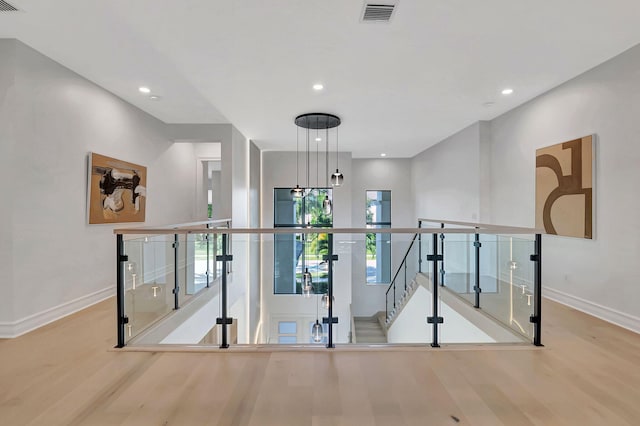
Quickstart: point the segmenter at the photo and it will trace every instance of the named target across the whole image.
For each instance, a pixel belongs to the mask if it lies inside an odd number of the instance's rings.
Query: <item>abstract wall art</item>
[[[536,227],[544,229],[548,234],[591,239],[593,238],[594,162],[594,139],[592,135],[536,150]]]
[[[96,224],[128,222],[145,222],[146,184],[146,167],[97,154],[89,153],[89,187],[88,202],[89,224]]]

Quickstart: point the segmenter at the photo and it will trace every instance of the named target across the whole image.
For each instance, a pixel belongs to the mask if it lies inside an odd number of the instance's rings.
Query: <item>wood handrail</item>
[[[531,234],[545,234],[544,229],[500,225],[481,223],[458,221],[454,221],[437,219],[419,218],[418,221],[421,222],[437,223],[441,224],[463,226],[470,228],[474,230],[485,231],[500,229],[503,233],[520,234],[524,233]],[[447,228],[440,228],[444,234]],[[480,233],[489,233],[487,232],[477,232]],[[458,227],[453,229],[459,229]]]
[[[126,228],[114,229],[113,234],[136,234],[140,235],[167,234],[201,234],[205,233],[214,234],[315,234],[319,233],[338,234],[435,234],[472,234],[476,233],[476,229],[458,228],[305,228],[196,228],[191,227],[189,228],[146,227],[144,228]],[[545,233],[540,230],[529,228],[501,227],[493,227],[495,228],[479,229],[477,233],[494,235],[501,234],[527,234],[532,235],[538,233]]]

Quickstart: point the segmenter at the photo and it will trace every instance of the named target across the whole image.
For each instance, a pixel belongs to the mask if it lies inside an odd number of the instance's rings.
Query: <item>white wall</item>
[[[391,218],[393,227],[417,227],[416,218],[414,214],[414,202],[411,191],[411,159],[384,159],[353,159],[352,164],[352,175],[351,193],[352,211],[351,226],[357,228],[364,228],[366,224],[366,190],[391,190]],[[352,270],[352,308],[354,316],[373,316],[376,312],[385,310],[385,293],[389,284],[367,284],[365,272],[365,253],[364,236],[359,236],[357,244],[353,245]],[[392,240],[392,263],[391,274],[392,278],[409,245],[409,235],[393,235]]]
[[[483,123],[475,123],[417,155],[412,160],[412,185],[415,198],[415,217],[437,219],[471,221],[479,221],[480,217],[480,134]]]
[[[637,142],[640,125],[640,45],[492,121],[476,123],[414,157],[412,166],[414,194],[416,198],[416,215],[499,224],[531,227],[535,226],[535,149],[592,134],[596,135],[594,240],[550,236],[543,236],[543,286],[545,295],[602,318],[640,332],[640,288],[637,284],[635,261],[640,253],[640,229],[636,224],[637,213],[640,209],[640,198],[634,196],[636,183],[640,181],[640,146]]]
[[[221,195],[222,199],[218,209],[214,213],[214,218],[221,219],[232,218],[233,171],[234,162],[233,151],[233,126],[230,124],[167,124],[166,128],[171,140],[175,142],[190,143],[196,145],[203,143],[220,143],[221,173]]]
[[[636,264],[640,251],[640,227],[637,220],[640,209],[640,199],[637,195],[637,185],[640,180],[640,119],[640,45],[494,120],[491,125],[492,139],[491,213],[493,223],[534,227],[535,149],[592,134],[596,134],[595,205],[595,236],[593,240],[545,236],[543,240],[543,277],[547,295],[640,332],[640,289]]]
[[[427,323],[426,319],[432,311],[433,299],[433,294],[423,286],[419,285],[415,292],[408,301],[387,331],[387,343],[401,344],[414,343],[431,343],[433,339],[433,325]],[[447,344],[460,343],[496,343],[494,339],[458,312],[450,307],[446,303],[440,302],[440,315],[446,320],[439,328],[439,342]]]
[[[209,162],[212,160],[220,164],[221,156],[221,143],[217,142],[209,143],[192,143],[195,157],[194,170],[196,185],[193,189],[195,202],[194,209],[195,215],[198,220],[206,220],[208,211],[208,192],[212,187],[212,181],[209,177]],[[212,172],[215,174],[216,181],[219,185],[220,176],[220,172]],[[213,193],[214,199],[220,197],[219,190]],[[216,206],[220,203],[218,200],[218,202],[212,205]]]
[[[15,149],[15,140],[13,126],[15,119],[15,111],[14,107],[16,94],[15,79],[15,43],[9,42],[0,42],[0,82],[0,179],[1,185],[0,200],[0,270],[2,274],[0,278],[0,290],[3,295],[0,299],[0,337],[12,331],[6,326],[8,330],[3,332],[2,323],[12,322],[14,317],[13,296],[13,229],[12,224],[13,210],[11,201],[14,193],[13,183],[17,178],[12,175],[13,169],[13,163],[12,154]]]
[[[144,165],[148,168],[146,219],[151,224],[183,222],[193,219],[194,193],[194,150],[192,144],[175,144],[169,138],[164,124],[16,40],[0,40],[0,91],[2,110],[0,126],[2,156],[3,199],[0,209],[2,228],[2,303],[0,331],[5,337],[24,332],[113,294],[115,287],[115,238],[111,230],[124,225],[88,225],[86,217],[87,175],[87,155],[91,151]]]
[[[232,207],[233,226],[241,228],[249,226],[249,140],[244,137],[234,126],[232,132]],[[223,168],[225,162],[223,160]]]
[[[251,265],[249,275],[250,289],[248,303],[248,321],[252,326],[249,334],[250,344],[255,341],[257,327],[260,320],[260,314],[261,308],[260,304],[261,290],[260,282],[261,278],[260,274],[261,268],[260,241],[260,237],[256,235],[250,238],[250,250],[249,255],[251,260]],[[252,228],[260,228],[260,223],[261,201],[260,197],[261,179],[262,174],[261,165],[261,153],[257,146],[251,141],[249,156],[250,175],[249,184],[249,226]]]

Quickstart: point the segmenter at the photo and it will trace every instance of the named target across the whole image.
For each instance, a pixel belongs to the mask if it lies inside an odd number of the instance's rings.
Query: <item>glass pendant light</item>
[[[323,328],[319,321],[318,317],[319,317],[318,299],[316,297],[316,321],[314,325],[312,327],[311,333],[312,339],[314,343],[319,343],[322,341],[323,335]]]
[[[312,286],[310,283],[306,283],[303,279],[302,292],[302,296],[305,298],[310,298],[312,294]]]
[[[313,290],[311,274],[308,271],[308,269],[306,269],[304,274],[303,275],[302,292],[302,296],[305,298],[310,298],[312,294]]]
[[[310,272],[309,273],[308,268],[305,268],[305,271],[303,275],[303,285],[305,286],[312,287],[312,276]]]
[[[328,194],[326,194],[322,204],[323,213],[326,215],[330,215],[332,212],[332,204],[330,199],[329,198]]]
[[[343,174],[338,170],[340,169],[336,169],[336,172],[332,174],[331,178],[332,186],[338,187],[342,185],[344,178]]]
[[[312,327],[311,336],[312,334],[312,339],[315,343],[319,343],[322,341],[323,337],[323,332],[322,325],[320,324],[318,319],[317,318],[315,323]]]
[[[342,185],[343,184],[344,176],[339,170],[338,163],[339,165],[339,158],[338,160],[339,155],[338,142],[339,144],[338,134],[338,130],[336,127],[336,172],[332,174],[331,179],[332,186],[338,187]]]
[[[291,190],[291,195],[295,198],[302,198],[303,196],[304,190],[297,185],[296,186],[296,187]]]
[[[325,309],[328,309],[330,306],[330,302],[328,294],[324,293],[322,297],[322,304]],[[332,297],[331,303],[335,302],[335,297]]]

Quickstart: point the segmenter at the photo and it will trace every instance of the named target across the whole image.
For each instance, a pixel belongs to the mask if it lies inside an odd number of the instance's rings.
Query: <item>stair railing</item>
[[[397,291],[402,291],[403,292],[407,290],[407,261],[409,254],[410,254],[414,244],[418,238],[419,234],[414,234],[411,240],[410,244],[399,265],[390,284],[385,293],[385,319],[389,321],[389,316],[390,312],[389,307],[389,295],[392,291],[393,299],[393,304],[392,309],[397,308]],[[401,279],[404,278],[404,286],[400,289],[397,288],[398,284],[402,284]]]

